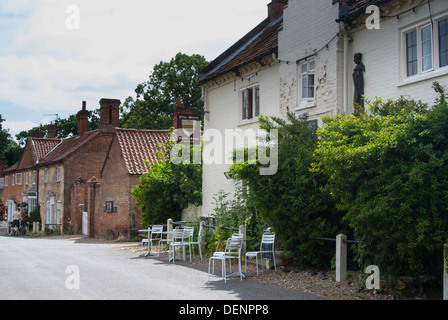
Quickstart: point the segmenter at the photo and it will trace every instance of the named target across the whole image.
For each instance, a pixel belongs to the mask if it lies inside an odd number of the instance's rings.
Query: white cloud
[[[0,40],[0,70],[0,98],[24,109],[19,120],[27,117],[27,110],[38,110],[42,113],[58,113],[61,118],[75,113],[81,108],[81,101],[87,100],[89,109],[98,109],[98,101],[103,97],[123,99],[133,94],[137,84],[146,80],[153,66],[161,61],[168,61],[178,52],[202,54],[210,61],[247,33],[267,16],[267,3],[271,0],[225,0],[172,0],[166,1],[124,0],[1,0],[0,5],[0,14],[14,15],[14,22],[21,18],[19,27],[11,22],[8,29],[15,34],[13,41]],[[80,30],[69,30],[66,26],[67,15],[66,8],[71,5],[79,6],[80,12]],[[7,121],[16,115],[10,110],[0,110]],[[21,125],[26,126],[40,119],[28,119]]]
[[[28,120],[27,121],[19,122],[14,122],[5,120],[2,124],[3,127],[9,129],[9,133],[15,140],[15,135],[23,131],[33,129],[31,128],[35,127],[39,125]]]

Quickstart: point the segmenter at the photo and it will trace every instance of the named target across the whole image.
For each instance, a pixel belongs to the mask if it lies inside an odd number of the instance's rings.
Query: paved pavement
[[[173,300],[193,300],[226,301],[251,300],[317,300],[322,298],[315,296],[273,286],[268,286],[248,280],[241,281],[237,278],[232,278],[225,283],[220,277],[214,276],[207,284],[207,269],[172,264],[152,258],[143,258],[132,252],[120,250],[110,244],[98,243],[88,243],[74,239],[22,238],[0,236],[0,300]]]

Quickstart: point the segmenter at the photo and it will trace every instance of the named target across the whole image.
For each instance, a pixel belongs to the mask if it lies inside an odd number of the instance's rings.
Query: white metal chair
[[[175,261],[175,249],[181,247],[183,250],[183,259],[185,262],[185,248],[187,245],[190,249],[188,238],[189,240],[190,232],[190,231],[186,229],[180,228],[173,230],[173,237],[169,247],[169,261],[173,260],[173,264]],[[190,261],[191,259],[191,250],[190,252]]]
[[[191,261],[191,253],[193,246],[194,228],[195,227],[184,227],[188,235],[188,241],[190,256],[190,263]]]
[[[152,251],[153,245],[153,241],[157,241],[159,246],[158,253],[160,253],[160,249],[161,245],[160,244],[160,240],[162,239],[163,225],[156,225],[152,226],[149,240],[150,250],[151,251]]]
[[[276,272],[276,266],[274,249],[275,237],[275,233],[271,233],[267,232],[263,234],[260,246],[260,250],[258,251],[246,252],[245,258],[245,271],[247,271],[247,259],[250,258],[256,258],[257,275],[259,273],[258,270],[258,257],[260,254],[261,258],[262,266],[262,270],[264,269],[263,262],[263,256],[266,254],[272,254],[273,259],[274,263],[274,268]]]
[[[196,241],[193,241],[191,242],[193,253],[194,256],[194,245],[198,245],[201,261],[202,259],[202,252],[201,248],[202,244],[202,236],[203,228],[204,227],[200,226],[197,237]]]
[[[240,280],[242,281],[241,255],[242,239],[238,237],[233,237],[228,239],[226,243],[226,247],[224,252],[215,252],[209,260],[208,277],[208,282],[210,279],[210,270],[211,262],[213,262],[213,268],[212,272],[214,275],[214,264],[215,260],[220,260],[222,263],[222,273],[225,283],[227,278],[226,269],[226,260],[230,260],[230,273],[231,271],[231,259],[238,259],[238,272],[240,276]]]

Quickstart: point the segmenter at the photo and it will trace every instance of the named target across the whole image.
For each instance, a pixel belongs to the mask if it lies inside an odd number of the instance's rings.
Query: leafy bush
[[[148,163],[148,172],[140,177],[140,185],[135,186],[132,190],[132,195],[136,200],[143,214],[143,223],[144,227],[152,224],[165,223],[167,219],[171,218],[175,221],[180,221],[183,209],[187,208],[189,204],[201,205],[202,201],[202,168],[201,164],[190,164],[184,163],[176,164],[172,163],[169,155],[175,144],[171,139],[160,152],[158,156],[158,162],[154,164]],[[200,146],[194,146],[200,149]],[[193,156],[193,151],[190,155]]]
[[[287,120],[277,118],[267,119],[260,117],[261,128],[266,130],[277,129],[279,138],[278,145],[278,160],[279,166],[276,175],[259,175],[260,162],[254,165],[247,162],[243,164],[234,164],[231,168],[231,172],[237,179],[244,180],[249,188],[249,198],[257,212],[275,232],[278,243],[284,250],[289,251],[294,255],[296,263],[303,265],[322,266],[328,266],[334,254],[334,248],[330,248],[320,241],[313,240],[309,237],[333,237],[342,232],[347,233],[347,228],[340,223],[341,214],[337,212],[332,196],[324,189],[327,179],[322,173],[311,172],[311,164],[314,160],[313,153],[317,145],[318,139],[315,128],[304,121],[299,119],[292,113],[288,113]]]
[[[328,175],[328,188],[339,204],[340,208],[348,212],[344,218],[353,229],[356,239],[361,243],[355,247],[357,261],[361,267],[372,264],[380,265],[384,272],[396,275],[408,274],[441,273],[443,244],[448,240],[448,217],[446,213],[448,198],[448,109],[444,93],[440,86],[435,82],[434,87],[441,95],[434,107],[430,108],[421,102],[402,98],[384,102],[379,99],[368,103],[371,114],[361,114],[357,116],[333,116],[324,118],[324,128],[319,129],[318,133],[321,137],[316,152],[314,171]]]

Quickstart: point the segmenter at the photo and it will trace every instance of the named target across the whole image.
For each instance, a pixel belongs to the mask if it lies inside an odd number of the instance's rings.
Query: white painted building
[[[199,82],[203,89],[203,97],[205,104],[205,116],[204,131],[222,133],[222,142],[211,139],[209,143],[204,142],[203,187],[203,201],[202,214],[207,216],[213,213],[214,205],[213,197],[221,190],[233,196],[235,189],[235,180],[227,179],[224,174],[230,165],[228,160],[231,141],[225,138],[225,132],[239,130],[244,133],[251,129],[258,130],[258,115],[273,116],[280,116],[279,85],[279,65],[277,61],[278,39],[277,40],[278,31],[282,24],[282,12],[287,0],[274,0],[268,6],[268,17],[245,36],[199,73]],[[214,142],[216,147],[213,151],[208,152]],[[222,148],[218,150],[220,144]]]
[[[223,133],[227,129],[237,129],[258,128],[257,114],[284,117],[288,111],[294,111],[302,118],[322,124],[322,115],[351,114],[354,110],[354,84],[352,75],[355,67],[354,53],[361,53],[364,66],[364,94],[369,101],[379,97],[385,100],[402,96],[433,104],[437,96],[431,86],[436,80],[448,91],[448,0],[354,0],[350,1],[320,0],[301,0],[273,1],[268,5],[269,17],[204,69],[199,76],[199,82],[203,88],[206,114],[205,129],[216,129]],[[227,179],[223,174],[228,170],[229,164],[203,164],[203,216],[213,213],[213,197],[221,190],[233,194],[236,181]]]
[[[354,85],[352,75],[355,67],[354,58],[355,53],[362,53],[362,61],[365,66],[364,79],[364,94],[369,101],[379,97],[385,100],[402,96],[412,99],[420,100],[432,106],[437,96],[432,88],[433,81],[438,81],[448,89],[447,42],[448,22],[448,0],[374,0],[339,1],[319,0],[310,1],[300,0],[290,0],[284,11],[283,29],[279,34],[279,44],[281,112],[283,116],[289,110],[294,110],[310,120],[317,120],[321,123],[321,116],[339,113],[353,114]],[[344,7],[348,10],[344,16]]]

